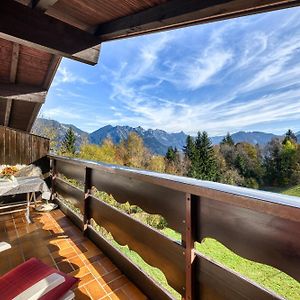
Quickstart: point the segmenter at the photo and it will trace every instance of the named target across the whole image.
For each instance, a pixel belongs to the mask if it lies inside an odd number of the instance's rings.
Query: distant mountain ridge
[[[235,143],[244,142],[245,142],[256,145],[257,144],[263,146],[265,145],[274,138],[279,138],[282,136],[271,134],[273,133],[257,132],[259,131],[250,132],[241,131],[234,133],[231,135]],[[213,144],[219,144],[225,136],[217,136],[211,138]]]
[[[81,130],[75,126],[71,124],[64,124],[54,120],[50,120],[42,118],[38,118],[35,122],[31,131],[35,134],[39,135],[43,135],[45,132],[45,130],[53,128],[57,134],[57,139],[58,143],[62,142],[66,133],[70,126],[72,128],[75,134],[76,138],[76,146],[79,147],[84,141],[88,141],[89,139],[89,135],[88,133]]]
[[[114,143],[118,144],[121,141],[127,138],[130,132],[135,132],[143,139],[144,143],[149,150],[155,154],[165,155],[165,154],[169,146],[175,147],[179,150],[182,150],[185,144],[187,136],[184,132],[172,133],[168,133],[165,131],[157,129],[150,129],[146,130],[141,127],[117,126],[107,125],[89,134],[89,133],[83,131],[71,124],[65,124],[52,120],[38,118],[33,127],[33,133],[40,135],[42,135],[44,128],[54,128],[58,134],[58,142],[62,141],[67,130],[70,126],[74,130],[77,140],[76,146],[79,147],[81,143],[88,140],[90,143],[97,144],[101,144],[105,138],[110,138]],[[270,133],[260,132],[257,131],[253,132],[240,131],[232,134],[232,137],[235,143],[242,142],[247,142],[253,144],[265,145],[274,138],[280,138],[281,136]],[[211,138],[213,144],[219,144],[222,140],[224,136],[216,136]],[[298,140],[300,140],[300,132],[297,133]]]
[[[185,144],[187,135],[183,132],[175,133],[168,133],[162,130],[155,129],[157,130],[150,129],[146,130],[139,126],[135,128],[128,126],[114,126],[108,125],[93,132],[89,135],[89,139],[91,143],[97,144],[101,144],[105,138],[110,138],[113,142],[118,144],[123,140],[127,139],[128,135],[132,132],[137,133],[143,140],[146,147],[150,149],[154,153],[161,154],[165,154],[169,146],[177,147],[178,149],[182,149]]]

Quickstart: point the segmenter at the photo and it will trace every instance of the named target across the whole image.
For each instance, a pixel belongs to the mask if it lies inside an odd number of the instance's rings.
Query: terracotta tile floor
[[[86,299],[103,299],[107,300],[124,299],[146,299],[142,292],[131,283],[116,267],[91,241],[84,237],[78,228],[58,209],[50,213],[41,213],[32,212],[31,215],[34,223],[30,224],[26,223],[23,212],[2,216],[0,216],[0,241],[7,241],[12,245],[12,249],[0,253],[0,276],[31,257],[37,257],[45,263],[80,279],[74,290],[76,296],[75,300]]]

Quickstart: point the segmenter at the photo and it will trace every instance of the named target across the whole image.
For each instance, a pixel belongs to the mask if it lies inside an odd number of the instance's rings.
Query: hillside
[[[79,147],[84,141],[89,139],[89,135],[88,133],[81,130],[75,126],[71,124],[64,124],[54,120],[50,120],[41,118],[38,118],[35,122],[32,129],[32,133],[39,135],[44,135],[47,129],[53,130],[56,134],[57,135],[57,139],[56,140],[60,143],[63,139],[69,127],[71,127],[73,130],[75,134],[76,138],[76,146]]]

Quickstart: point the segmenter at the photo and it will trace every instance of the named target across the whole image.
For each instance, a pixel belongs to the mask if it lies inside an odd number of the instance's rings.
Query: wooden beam
[[[10,82],[13,83],[16,81],[17,70],[18,66],[19,54],[19,44],[15,43],[13,45],[12,54],[12,58],[10,74]]]
[[[8,84],[0,83],[0,98],[18,100],[33,102],[44,103],[47,92],[47,90],[34,86],[25,85],[21,84]]]
[[[9,125],[9,121],[11,112],[12,103],[12,99],[8,99],[6,103],[5,117],[4,120],[4,126],[8,126]]]
[[[49,7],[53,6],[58,0],[32,0],[31,3],[31,8],[37,8],[43,11],[47,11]]]
[[[98,36],[104,41],[153,32],[191,25],[211,22],[263,12],[291,7],[300,5],[300,0],[246,0],[184,0],[171,0],[164,3],[134,14],[129,16],[124,17],[99,25],[95,33]]]
[[[100,45],[96,45],[96,46],[90,48],[79,52],[71,56],[67,56],[68,58],[85,63],[91,65],[96,65],[98,62],[99,57],[100,53]],[[53,7],[53,5],[59,0],[32,0],[30,3],[29,7],[43,11],[48,13],[48,10],[50,10],[50,14],[51,16],[51,11]],[[62,19],[67,23],[71,25],[75,24],[78,25],[79,21],[76,19],[70,19],[70,16],[65,16],[62,12],[62,15],[57,15],[57,11],[55,11],[55,13],[54,17],[58,19]],[[94,27],[93,30],[88,30],[89,28],[90,27],[85,24],[80,27],[76,26],[77,27],[84,31],[86,31],[90,33],[94,33],[95,29]],[[24,45],[24,40],[23,43]]]
[[[26,41],[28,46],[38,47],[48,52],[72,58],[73,55],[95,46],[101,43],[100,39],[92,34],[79,29],[47,15],[42,12],[23,5],[12,0],[2,0],[0,3],[0,28],[1,36],[7,39],[16,41],[20,43]]]
[[[25,131],[30,132],[34,123],[34,122],[36,119],[41,108],[42,104],[43,103],[36,103],[34,109],[32,113],[28,124],[27,129],[27,130]]]
[[[70,58],[77,61],[84,62],[91,65],[96,65],[98,62],[100,54],[101,46],[99,43],[98,45],[77,53],[73,55]]]
[[[48,90],[50,86],[55,75],[61,60],[61,57],[54,55],[53,55],[51,59],[51,61],[48,68],[47,73],[44,79],[43,86],[44,89]]]

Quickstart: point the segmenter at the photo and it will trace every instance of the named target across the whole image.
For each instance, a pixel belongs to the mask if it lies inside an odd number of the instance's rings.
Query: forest
[[[141,137],[134,133],[130,133],[127,139],[118,144],[114,144],[110,139],[105,139],[101,145],[90,144],[86,142],[82,144],[78,151],[75,146],[76,138],[73,129],[69,128],[60,146],[52,140],[51,147],[54,152],[68,156],[114,164],[183,176],[187,176],[193,178],[258,189],[272,187],[287,187],[296,185],[300,183],[300,146],[293,131],[288,130],[283,138],[275,138],[263,147],[259,145],[253,145],[245,142],[235,143],[229,132],[223,139],[219,145],[213,145],[206,131],[198,132],[196,137],[188,136],[184,148],[180,149],[169,147],[165,156],[153,155],[145,146]]]

